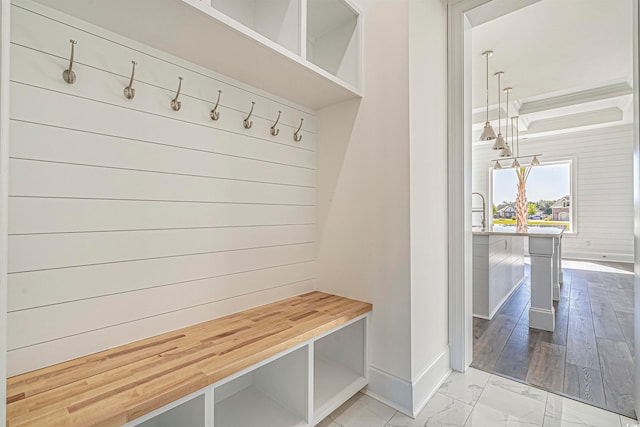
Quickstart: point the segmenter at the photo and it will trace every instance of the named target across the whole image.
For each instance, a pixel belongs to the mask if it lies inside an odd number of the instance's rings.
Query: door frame
[[[467,369],[473,358],[472,280],[471,184],[471,66],[471,55],[470,50],[472,25],[467,15],[472,9],[475,20],[481,19],[485,22],[531,4],[539,0],[450,0],[448,6],[448,159],[449,221],[448,225],[449,245],[448,251],[449,263],[449,339],[452,369],[463,372]],[[633,86],[634,108],[634,134],[633,138],[634,186],[635,300],[634,318],[635,340],[635,354],[640,354],[640,132],[640,69],[639,62],[640,36],[639,31],[640,11],[639,0],[633,0],[634,79]],[[640,363],[635,363],[635,412],[640,414]],[[480,14],[476,8],[482,8]]]
[[[633,28],[632,32],[633,42],[633,122],[633,132],[634,208],[634,247],[635,251],[634,258],[634,355],[640,354],[640,62],[638,49],[640,49],[640,0],[633,0]],[[636,355],[635,371],[635,398],[634,403],[636,414],[640,416],[640,360]]]

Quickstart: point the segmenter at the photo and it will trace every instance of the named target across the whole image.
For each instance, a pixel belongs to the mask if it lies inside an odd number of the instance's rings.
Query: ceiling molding
[[[546,97],[542,99],[528,101],[524,101],[518,113],[523,115],[565,107],[585,103],[603,100],[626,95],[632,95],[633,91],[630,85],[626,81],[612,84],[552,97]]]
[[[617,123],[623,121],[623,113],[621,109],[616,107],[609,108],[562,116],[548,119],[533,121],[529,125],[528,130],[524,132],[520,132],[521,136],[526,136],[530,134],[538,134],[544,132],[548,132],[579,128],[587,126]]]
[[[469,21],[472,27],[475,27],[530,5],[541,0],[494,0],[489,2],[468,11],[465,15]]]
[[[518,116],[518,124],[520,135],[532,137],[557,133],[563,133],[581,130],[587,127],[593,127],[612,126],[631,122],[631,100],[633,90],[628,83],[619,81],[592,88],[571,92],[556,93],[539,96],[534,99],[509,101],[509,111],[511,116]],[[486,118],[486,107],[474,109],[472,116],[472,131],[479,134],[484,125]],[[497,132],[498,120],[498,105],[492,105],[489,111],[490,120]],[[505,115],[505,108],[501,108],[502,126],[506,126]]]

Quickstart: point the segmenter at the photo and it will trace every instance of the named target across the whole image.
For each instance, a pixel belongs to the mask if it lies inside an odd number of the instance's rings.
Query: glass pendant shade
[[[496,134],[491,125],[489,121],[489,64],[489,57],[494,53],[491,51],[486,51],[482,54],[486,59],[486,120],[484,128],[482,133],[480,137],[480,141],[488,141],[493,140],[497,138]]]
[[[496,160],[494,166],[494,170],[498,170],[502,169],[502,167],[498,160]]]
[[[536,157],[538,156],[534,156],[531,162],[531,166],[539,166],[540,164],[540,162],[538,158]]]
[[[511,166],[513,168],[518,168],[520,167],[520,163],[518,162],[517,158],[515,158]]]

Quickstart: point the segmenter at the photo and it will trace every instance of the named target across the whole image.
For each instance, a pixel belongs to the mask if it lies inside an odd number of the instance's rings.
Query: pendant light
[[[501,91],[501,87],[500,80],[503,73],[501,71],[494,74],[498,80],[498,122],[499,120],[498,127],[498,134],[494,144],[492,148],[495,150],[502,150],[506,148],[506,144],[501,132],[501,100],[500,96]]]
[[[492,148],[494,150],[501,150],[497,159],[492,159],[494,170],[499,170],[505,168],[520,168],[524,166],[529,167],[539,166],[541,163],[539,158],[542,154],[523,155],[522,157],[519,152],[519,116],[509,117],[509,97],[512,87],[507,87],[503,89],[506,94],[506,114],[505,133],[504,138],[502,133],[501,106],[501,78],[505,72],[500,71],[493,74],[497,78],[498,88],[498,133]],[[488,134],[496,135],[489,122],[488,70],[488,57],[492,55],[493,51],[485,51],[482,55],[486,57],[487,87],[487,96],[486,100],[487,106],[485,128],[480,138],[482,140],[489,140]],[[511,119],[511,148],[509,145],[509,119]],[[507,159],[512,160],[510,166],[504,165],[500,162]],[[526,159],[531,158],[531,162],[524,162],[523,158]]]
[[[489,57],[494,53],[491,51],[486,51],[481,54],[486,57],[486,120],[483,131],[480,137],[480,141],[488,141],[496,139],[496,135],[490,123],[489,118]]]
[[[504,91],[506,94],[506,112],[505,135],[505,148],[501,150],[500,157],[513,157],[513,153],[509,145],[508,140],[509,132],[508,130],[509,126],[508,122],[509,118],[509,94],[513,88],[509,87],[504,89]],[[512,129],[512,145],[513,143],[513,127]]]

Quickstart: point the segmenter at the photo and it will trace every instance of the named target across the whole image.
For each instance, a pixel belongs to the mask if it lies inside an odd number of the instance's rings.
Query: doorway
[[[471,221],[468,214],[471,210],[470,197],[472,191],[476,191],[469,169],[473,161],[472,148],[474,117],[470,104],[472,103],[472,77],[469,64],[477,59],[472,56],[472,29],[497,17],[511,13],[516,9],[544,2],[530,1],[513,2],[509,5],[502,1],[463,0],[450,5],[449,14],[449,76],[450,80],[449,139],[450,169],[465,172],[451,176],[450,189],[451,199],[449,208],[453,213],[450,228],[450,279],[451,287],[450,298],[452,365],[455,370],[463,370],[472,363],[474,325],[471,314],[472,310],[472,290],[470,285],[473,273],[471,268],[472,250]],[[577,278],[575,291],[578,296],[581,281],[594,281],[593,275],[588,268],[574,267],[566,279],[570,281],[574,272]],[[623,281],[627,282],[632,276],[622,268],[621,275],[626,277]],[[637,40],[637,24],[632,35]],[[594,306],[591,300],[586,301],[590,309]],[[522,290],[519,298],[526,298],[526,293]],[[635,2],[635,15],[637,15],[637,2]],[[599,270],[598,275],[602,276],[603,272]],[[464,126],[455,126],[464,122]],[[570,291],[571,285],[565,288]],[[594,295],[599,292],[594,289]],[[635,139],[637,144],[637,133]]]

